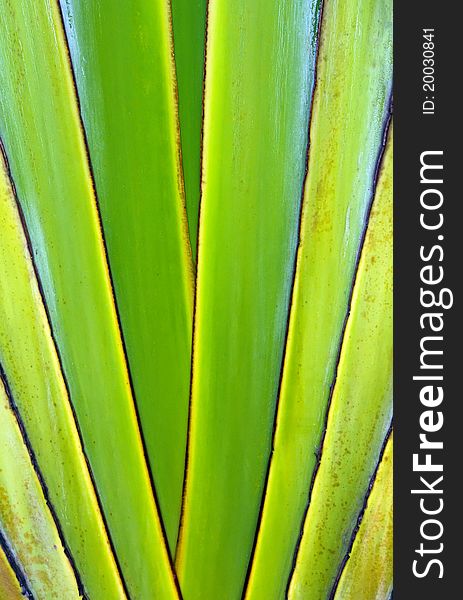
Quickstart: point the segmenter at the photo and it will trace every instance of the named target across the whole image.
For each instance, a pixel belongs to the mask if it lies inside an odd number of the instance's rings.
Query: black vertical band
[[[463,371],[460,344],[462,329],[460,293],[463,259],[462,193],[458,181],[463,170],[459,163],[463,154],[460,141],[461,133],[461,31],[455,5],[425,1],[407,2],[396,0],[394,8],[394,282],[395,425],[394,446],[394,544],[394,599],[456,598],[460,574],[460,542],[463,537],[461,510],[463,419],[463,399],[458,377]]]

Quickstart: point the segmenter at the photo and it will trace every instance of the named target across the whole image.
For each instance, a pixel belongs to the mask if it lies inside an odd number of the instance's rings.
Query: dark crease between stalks
[[[315,481],[320,467],[322,456],[322,452],[327,430],[328,419],[331,407],[334,390],[336,385],[339,363],[347,324],[350,314],[353,294],[358,273],[360,260],[364,244],[375,196],[380,170],[385,152],[388,133],[392,118],[392,96],[390,96],[387,105],[387,110],[384,122],[383,129],[382,139],[375,166],[371,198],[366,213],[364,220],[364,225],[358,248],[354,270],[345,317],[340,336],[336,361],[334,371],[334,376],[330,388],[329,396],[325,413],[324,424],[321,440],[316,453],[317,461],[312,476],[308,494],[308,498],[301,523],[300,531],[293,555],[292,565],[286,588],[286,595],[288,595],[289,589],[296,565],[299,549],[303,534],[306,519],[310,504]]]
[[[31,591],[29,583],[20,563],[17,560],[5,536],[0,527],[0,548],[4,553],[7,561],[12,570],[21,589],[22,595],[31,600],[35,600]]]
[[[63,14],[61,9],[60,0],[56,0],[57,8],[61,23],[63,39],[71,75],[78,115],[79,126],[81,130],[90,177],[95,206],[98,218],[98,222],[110,286],[110,291],[117,322],[119,335],[123,350],[127,375],[131,392],[133,406],[136,418],[137,428],[141,443],[144,460],[148,475],[151,489],[160,525],[162,536],[174,583],[178,594],[181,599],[181,593],[169,548],[164,524],[160,510],[153,476],[141,423],[125,340],[119,311],[115,293],[115,288],[109,258],[97,191],[86,131],[83,120],[80,100],[65,27]],[[99,500],[100,509],[103,516],[108,537],[125,594],[130,600],[130,596],[110,533],[102,507]]]
[[[86,463],[100,510],[101,510],[100,501],[96,489],[92,471],[83,445],[81,433],[71,399],[68,383],[65,376],[57,343],[53,331],[50,317],[37,267],[35,263],[32,244],[26,222],[18,196],[15,183],[12,176],[8,159],[2,139],[0,137],[0,151],[3,157],[8,178],[26,242],[28,253],[33,269],[46,317],[49,330],[60,368],[60,373],[63,379],[69,403],[78,435],[80,447]],[[46,502],[49,507],[59,535],[64,550],[74,572],[80,593],[87,599],[82,580],[69,547],[67,543],[55,509],[49,495],[48,488],[40,470],[18,409],[15,403],[2,365],[0,365],[0,377],[4,383],[12,410],[18,423],[22,436],[43,491]]]
[[[392,422],[391,422],[381,448],[378,459],[371,477],[368,486],[361,509],[358,515],[355,527],[351,535],[349,545],[345,555],[339,566],[338,571],[333,584],[332,589],[328,597],[328,600],[333,600],[335,596],[342,574],[350,557],[353,545],[362,522],[376,477],[385,452],[386,446],[390,438],[392,431]]]
[[[22,439],[37,478],[42,490],[46,503],[56,527],[61,544],[75,577],[78,590],[85,600],[89,600],[88,599],[79,571],[76,565],[70,549],[67,544],[65,538],[61,525],[52,501],[51,501],[48,488],[34,452],[32,444],[28,436],[26,428],[21,416],[19,409],[15,401],[2,364],[0,362],[0,380],[2,381],[8,400],[10,409],[15,418],[21,434]]]
[[[179,115],[179,100],[177,76],[177,69],[174,50],[175,46],[175,37],[173,25],[172,10],[172,0],[168,0],[169,14],[169,24],[171,51],[171,66],[174,77],[174,100],[176,120],[177,125],[176,132],[176,143],[178,151],[178,156],[181,173],[180,173],[182,193],[182,207],[186,223],[188,243],[187,247],[190,269],[189,269],[194,291],[192,322],[192,336],[190,350],[190,386],[191,389],[192,353],[193,335],[196,286],[196,266],[193,257],[191,242],[190,226],[186,204],[186,195],[184,179],[183,157],[181,143],[181,127]],[[178,527],[175,544],[175,548],[172,554],[169,546],[168,548],[172,561],[172,567],[174,575],[177,580],[177,574],[175,568],[175,563],[183,511],[183,503],[185,487],[185,465],[182,486],[182,494]],[[188,438],[190,414],[190,398],[191,390],[190,388],[189,393],[187,423],[185,443],[184,464],[186,465],[188,449]],[[180,587],[177,581],[178,590],[181,593]]]
[[[264,483],[252,549],[249,559],[241,597],[244,600],[245,598],[251,574],[256,550],[261,527],[270,474],[273,455],[275,448],[275,440],[284,368],[285,366],[291,314],[294,298],[294,292],[296,277],[298,263],[300,259],[302,226],[302,217],[304,205],[304,192],[308,174],[308,166],[310,153],[311,139],[310,135],[313,111],[313,102],[317,85],[317,79],[319,48],[324,4],[324,0],[321,0],[319,9],[316,42],[316,48],[314,66],[314,81],[310,101],[310,106],[308,120],[306,152],[305,153],[305,166],[301,191],[297,227],[297,243],[293,265],[293,271],[291,277],[291,285],[285,332],[283,352],[280,368],[276,402],[272,427],[271,448],[267,463]]]
[[[175,138],[178,164],[177,177],[181,200],[182,218],[182,235],[184,244],[186,244],[186,252],[189,263],[189,275],[191,278],[191,284],[194,285],[195,274],[196,270],[193,258],[193,253],[191,243],[190,228],[186,203],[186,194],[184,177],[183,158],[181,139],[181,127],[179,113],[179,99],[176,62],[175,57],[175,36],[173,24],[172,9],[172,0],[167,0],[169,34],[170,56],[173,93],[173,102],[176,126],[175,131],[176,136]]]
[[[199,265],[200,241],[200,228],[202,208],[203,174],[204,134],[205,100],[207,60],[208,25],[209,15],[209,4],[210,0],[208,0],[206,4],[205,29],[204,34],[205,38],[204,51],[203,85],[202,104],[201,134],[200,139],[200,176],[201,186],[198,211],[199,210],[197,230],[196,267],[194,275],[194,291],[193,314],[192,341],[191,354],[189,399],[187,429],[187,433],[184,476],[182,490],[182,497],[178,538],[174,561],[177,562],[182,539],[186,498],[186,493],[188,473],[189,466],[192,411],[192,397],[194,370],[194,354],[196,326],[197,288]]]

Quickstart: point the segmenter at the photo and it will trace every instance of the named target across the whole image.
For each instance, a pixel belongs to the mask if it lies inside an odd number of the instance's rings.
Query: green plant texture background
[[[390,600],[392,595],[392,0],[0,0],[0,600]]]

